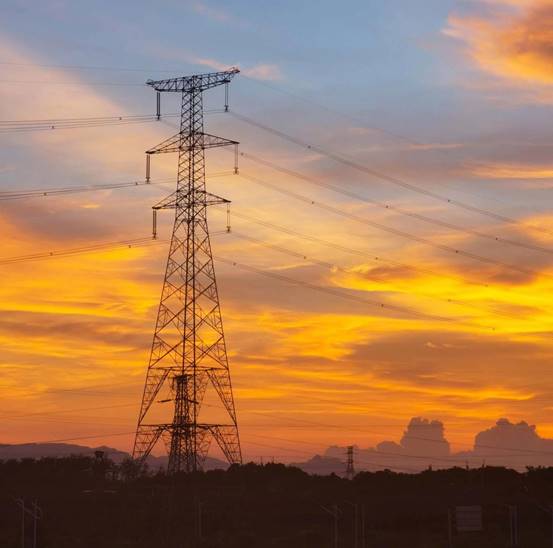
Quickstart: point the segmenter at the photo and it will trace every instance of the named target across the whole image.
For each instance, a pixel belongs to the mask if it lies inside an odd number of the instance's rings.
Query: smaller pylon
[[[345,478],[351,481],[355,475],[354,462],[354,446],[348,446],[346,454],[347,457],[346,466]]]

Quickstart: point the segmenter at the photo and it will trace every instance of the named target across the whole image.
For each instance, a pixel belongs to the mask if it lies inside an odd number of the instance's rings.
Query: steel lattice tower
[[[157,209],[176,209],[165,275],[132,456],[141,464],[161,437],[165,441],[169,454],[168,473],[188,472],[200,470],[213,438],[230,463],[241,463],[241,451],[228,361],[207,220],[207,206],[229,202],[206,191],[204,149],[239,144],[233,141],[204,133],[202,92],[224,84],[227,98],[229,82],[239,70],[234,68],[227,71],[146,82],[157,91],[158,117],[161,91],[181,93],[180,132],[147,152],[147,181],[149,177],[151,154],[178,152],[177,190],[154,207],[154,220]],[[199,416],[207,389],[214,389],[226,418],[221,424],[203,423]],[[172,422],[150,424],[149,418],[157,413],[151,407],[162,389],[171,395],[166,401],[174,402]]]
[[[347,458],[346,465],[346,470],[345,475],[346,479],[352,480],[355,475],[354,462],[354,446],[348,446],[346,453]]]

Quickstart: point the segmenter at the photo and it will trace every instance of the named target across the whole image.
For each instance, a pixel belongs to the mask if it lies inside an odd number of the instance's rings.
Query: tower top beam
[[[240,72],[238,68],[233,67],[228,70],[219,72],[207,73],[176,78],[155,81],[149,80],[145,83],[159,92],[177,92],[188,93],[194,91],[203,91],[224,84],[228,84],[235,75]]]

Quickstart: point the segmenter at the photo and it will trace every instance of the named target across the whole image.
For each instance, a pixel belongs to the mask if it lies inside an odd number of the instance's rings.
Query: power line
[[[480,447],[478,448],[497,450],[514,451],[520,453],[524,453],[545,455],[549,455],[553,456],[553,451],[536,450],[510,447],[503,447],[484,444],[474,444],[473,448]],[[312,425],[318,425],[327,428],[335,428],[344,431],[344,426],[326,422],[295,418],[288,417],[288,419]],[[427,438],[409,435],[408,438],[412,440],[444,444],[444,440],[439,440],[432,438]],[[420,455],[410,456],[406,454],[402,455],[396,453],[377,451],[382,454],[389,454],[395,456],[403,456],[407,458],[436,458],[430,455]],[[273,413],[248,411],[249,413],[262,414],[270,416],[274,416]],[[380,435],[378,432],[371,432],[363,428],[362,432],[366,433],[368,432],[373,434]],[[520,456],[518,455],[494,455],[497,456]],[[456,459],[463,462],[467,459]],[[492,455],[477,455],[480,456],[494,456]],[[354,428],[353,430],[358,430]],[[292,441],[296,440],[288,440]]]
[[[17,134],[33,132],[49,132],[64,129],[85,129],[110,126],[122,126],[156,122],[156,117],[149,119],[107,122],[87,123],[76,124],[50,125],[42,124],[35,127],[16,127],[12,128],[8,127],[4,128],[0,128],[0,134]]]
[[[314,455],[307,451],[299,449],[285,447],[269,444],[257,442],[253,442],[249,440],[244,440],[250,445],[252,445],[276,449],[282,451],[287,451],[294,454],[286,455],[283,456],[290,458],[294,456],[301,458],[306,456],[313,457]],[[419,472],[420,470],[412,468],[395,466],[384,463],[384,464],[368,461],[357,460],[359,462],[365,464],[369,464],[376,467],[388,468],[392,470],[415,472]],[[276,439],[287,441],[282,438],[273,438]],[[322,457],[326,459],[330,457]]]
[[[519,453],[524,453],[546,455],[553,455],[552,451],[537,450],[520,448],[496,446],[484,444],[475,444],[473,448],[479,448],[506,451],[515,451],[520,454],[476,455],[478,457],[509,457],[524,456]],[[101,406],[56,411],[54,412],[38,412],[23,414],[13,416],[5,415],[0,416],[3,419],[19,418],[33,416],[41,416],[46,414],[59,413],[64,413],[77,411],[100,410],[134,406],[136,404],[115,404],[117,405]],[[454,458],[456,457],[443,457],[431,455],[416,455],[375,450],[375,453],[388,456],[421,459],[431,459],[449,462],[466,462],[466,457]],[[343,425],[339,425],[326,422],[288,417],[289,420],[305,423],[309,425],[317,425],[328,428],[344,429]],[[72,441],[76,439],[84,439],[115,435],[123,435],[128,433],[123,433],[119,434],[106,434],[61,440],[34,442],[26,442],[29,443],[50,443],[66,441]],[[444,444],[448,440],[438,440],[434,438],[427,438],[409,435],[409,439],[414,440],[427,442]],[[274,413],[249,410],[242,412],[246,414],[254,414],[272,417],[282,417]],[[270,439],[278,439],[295,443],[301,443],[320,446],[321,444],[271,436]],[[366,429],[353,428],[353,430],[364,432],[368,432]],[[260,435],[249,435],[253,437],[268,437]],[[209,405],[204,403],[207,407],[219,407],[217,406]],[[381,433],[368,431],[371,433],[379,435]]]
[[[445,244],[436,243],[426,238],[416,236],[401,230],[390,227],[377,222],[364,219],[334,207],[285,189],[267,181],[263,181],[254,177],[246,176],[241,171],[238,175],[253,182],[317,207],[368,225],[386,232],[446,251],[458,255],[464,256],[473,260],[498,266],[530,276],[535,277],[541,276],[551,277],[550,275],[480,255],[464,250],[451,247]],[[528,246],[522,242],[517,242],[503,239],[503,243],[508,243],[529,249],[542,251],[548,253],[553,253],[553,251],[537,246]],[[499,238],[488,235],[484,237],[490,237],[499,242]],[[470,233],[469,229],[457,228]],[[299,177],[304,177],[303,175],[298,173]],[[440,220],[439,224],[444,224]],[[517,223],[514,219],[512,222]],[[388,208],[384,203],[384,207]]]
[[[308,105],[317,107],[328,112],[338,115],[353,122],[358,123],[359,121],[357,118],[341,111],[327,106],[315,100],[311,97],[308,98],[275,85],[243,75],[243,77],[254,83],[267,88],[289,96]],[[424,146],[427,144],[391,131],[377,126],[368,125],[363,122],[363,127],[398,140],[404,141],[412,145],[419,146]]]
[[[0,201],[49,196],[53,195],[82,192],[128,188],[160,184],[164,184],[171,181],[170,179],[148,183],[144,181],[134,181],[122,183],[93,185],[87,185],[59,188],[47,188],[43,190],[35,189],[27,191],[20,191],[10,190],[0,192]],[[368,257],[368,253],[331,243],[322,239],[304,235],[296,231],[292,231],[267,222],[263,222],[250,216],[234,212],[233,215],[244,218],[261,225],[267,227],[297,236],[310,241],[315,241],[331,247],[338,248],[344,251]],[[420,268],[375,256],[371,256],[372,260],[388,262],[417,271],[421,271],[444,277],[443,273],[438,273],[425,269]],[[449,298],[447,299],[437,299],[450,303],[475,309],[482,311],[479,307]],[[214,177],[230,175],[232,171],[223,171],[211,174],[210,177]],[[259,240],[255,240],[263,245],[268,245],[276,249],[274,245],[264,243]],[[336,266],[326,262],[324,266],[331,267]],[[473,282],[479,285],[488,286],[480,282]],[[306,259],[302,254],[296,253],[295,256],[301,256]],[[284,250],[288,254],[293,253],[289,250]],[[311,260],[321,263],[315,259]],[[431,295],[430,298],[437,298]],[[51,256],[49,252],[47,256]]]
[[[303,260],[308,261],[331,270],[335,269],[350,275],[352,271],[336,264],[327,262],[284,247],[266,242],[257,238],[238,233],[233,229],[232,234],[237,237],[289,255]],[[462,306],[483,313],[496,313],[491,311],[485,310],[477,306],[450,298],[441,298],[431,294],[427,294],[417,291],[416,294],[424,297],[444,303]],[[382,283],[378,277],[372,277],[372,281]],[[504,314],[499,314],[513,319],[515,316]],[[398,291],[393,288],[392,291]]]
[[[80,117],[54,118],[49,118],[0,120],[0,129],[5,129],[32,128],[36,126],[62,126],[64,125],[106,123],[139,120],[137,121],[157,119],[156,115],[153,115],[149,114],[100,116]],[[176,112],[164,114],[165,117],[174,117],[179,115]]]
[[[315,178],[284,167],[249,153],[241,152],[240,155],[257,163],[318,186],[329,189],[335,192],[375,206],[385,210],[390,211],[434,225],[465,233],[469,235],[487,239],[496,242],[549,254],[553,254],[553,250],[536,245],[523,242],[486,233],[456,225],[442,220],[433,218],[390,204],[378,201]]]
[[[139,187],[153,185],[159,185],[166,184],[172,181],[171,178],[159,181],[134,181],[110,184],[88,185],[83,185],[70,187],[35,189],[31,189],[24,191],[8,190],[4,191],[0,191],[0,201],[6,201],[40,197],[45,197],[58,195],[97,191]]]
[[[104,66],[76,65],[78,64],[55,64],[33,63],[25,63],[5,61],[0,61],[0,65],[34,67],[53,68],[57,68],[81,70],[100,70],[122,72],[150,72],[167,73],[171,72],[174,73],[179,71],[177,70],[165,70],[157,69],[135,68],[122,67]]]
[[[0,120],[0,127],[5,126],[10,126],[29,125],[33,126],[37,124],[52,124],[75,123],[100,122],[120,121],[124,120],[149,118],[156,117],[149,113],[148,114],[138,115],[122,115],[100,116],[78,117],[54,118],[34,118],[22,119]],[[176,112],[164,114],[165,117],[172,117],[180,115]]]
[[[0,121],[0,134],[11,133],[21,133],[39,131],[48,131],[60,129],[76,129],[126,125],[140,123],[146,123],[160,121],[164,118],[172,118],[180,115],[180,113],[168,113],[159,118],[155,115],[120,115],[104,117],[67,118],[45,119],[9,120]],[[224,109],[211,109],[206,111],[207,114],[223,113]]]
[[[233,217],[238,217],[261,226],[303,239],[310,242],[319,243],[328,247],[338,250],[353,254],[379,262],[385,262],[403,268],[417,272],[428,274],[442,278],[450,279],[455,282],[459,282],[459,280],[472,285],[484,287],[489,287],[489,284],[468,278],[461,278],[439,272],[426,268],[397,261],[377,255],[371,255],[370,251],[366,251],[346,246],[324,239],[310,235],[279,225],[239,212],[233,209],[232,212]]]
[[[360,122],[363,127],[382,134],[407,143],[416,147],[427,147],[428,143],[414,139],[411,137],[376,126],[370,125],[354,116],[314,100],[313,97],[306,97],[299,94],[267,82],[256,79],[242,74],[242,77],[253,83],[289,96],[308,105],[316,107],[339,116],[356,123]],[[0,61],[0,65],[15,66],[58,68],[76,70],[91,70],[125,72],[167,73],[174,72],[179,72],[181,69],[161,69],[129,67],[98,66],[66,64],[24,63],[5,61]],[[446,151],[439,149],[443,153]]]
[[[450,458],[428,455],[415,455],[374,450],[374,454],[379,455],[390,456],[406,458],[423,459],[425,460],[430,459],[437,461],[452,462],[464,462],[467,460],[463,458]],[[314,442],[301,441],[288,438],[284,438],[272,436],[254,435],[250,434],[251,437],[265,438],[291,442],[292,443],[301,443],[320,447],[321,444],[318,444]],[[334,458],[328,456],[326,458]]]
[[[134,430],[124,432],[116,432],[64,438],[25,442],[22,444],[40,444],[63,443],[69,442],[129,435],[134,434]],[[374,452],[381,455],[392,456],[403,458],[414,458],[434,461],[438,460],[448,462],[466,462],[466,459],[445,459],[430,455],[426,456],[418,455],[400,454],[377,451]],[[304,450],[254,442],[248,440],[246,444],[272,448],[289,452],[296,456],[306,455],[313,457],[312,453]],[[398,470],[414,472],[418,472],[418,469],[392,465],[388,463],[377,463],[373,461],[367,461],[363,459],[356,459],[357,462],[374,466],[387,468],[393,470]],[[291,442],[296,443],[296,440],[286,440],[283,438],[272,438]],[[487,457],[492,457],[489,455],[481,455]],[[251,437],[262,437],[253,435]],[[499,449],[495,446],[494,449]]]
[[[452,322],[454,319],[431,315],[389,304],[373,301],[325,287],[288,277],[274,272],[266,271],[222,257],[215,258],[232,266],[291,283],[312,289],[316,291],[328,293],[341,298],[375,306],[382,309],[393,311],[430,320]],[[107,242],[71,249],[10,257],[0,259],[0,265],[52,258],[106,250],[122,247],[132,248],[133,247],[155,245],[162,242],[162,240],[153,240],[149,237],[115,242]]]
[[[85,81],[81,82],[61,81],[45,80],[20,80],[0,79],[0,84],[29,84],[52,85],[82,86],[122,86],[141,87],[145,87],[146,83],[130,82],[90,82]]]
[[[125,72],[158,73],[177,73],[181,69],[164,69],[106,66],[97,66],[73,64],[56,64],[34,63],[24,63],[5,61],[0,61],[0,65],[11,66],[37,67],[48,68],[56,68],[74,70],[81,70]],[[241,76],[251,82],[279,92],[286,94],[312,106],[316,106],[329,112],[332,112],[353,121],[357,121],[355,118],[335,109],[329,107],[310,98],[306,98],[277,86],[268,83],[245,75],[242,72]],[[370,129],[380,132],[386,135],[420,146],[424,146],[426,144],[396,133],[374,126],[364,126]]]
[[[111,183],[91,185],[78,185],[66,187],[47,187],[42,189],[16,190],[8,190],[0,191],[0,201],[6,201],[30,198],[51,196],[76,193],[97,191],[141,187],[147,187],[151,185],[161,185],[173,182],[173,178],[156,181],[146,181],[142,180],[130,181],[119,183]],[[221,171],[205,175],[210,178],[219,177],[234,174],[234,171]]]
[[[104,242],[76,248],[72,248],[58,251],[53,251],[2,258],[0,258],[0,265],[12,264],[17,263],[51,258],[68,256],[78,254],[102,251],[118,248],[129,248],[156,245],[163,242],[162,240],[154,240],[150,237],[143,237],[134,239],[109,242]]]
[[[413,235],[413,234],[367,219],[308,197],[286,189],[272,183],[267,182],[240,172],[239,176],[245,179],[278,192],[294,198],[300,201],[338,215],[384,231],[397,236],[413,241],[427,245],[458,256],[463,256],[479,262],[490,264],[504,268],[533,277],[543,276],[550,277],[549,275],[529,269],[476,254],[465,250],[454,248],[445,244],[436,243],[429,239]]]
[[[218,260],[239,268],[294,284],[309,288],[316,291],[323,292],[348,300],[352,300],[387,310],[393,311],[434,321],[464,323],[452,318],[445,317],[422,313],[412,309],[401,307],[395,305],[362,298],[355,295],[349,294],[327,287],[321,286],[272,272],[263,270],[218,256]],[[148,237],[114,242],[107,242],[76,248],[10,257],[0,259],[0,265],[10,264],[51,258],[68,256],[85,253],[101,251],[123,247],[130,248],[134,247],[155,245],[162,242],[162,240],[155,240]],[[227,234],[226,230],[213,234]],[[496,330],[492,326],[491,331]],[[468,323],[471,327],[475,325]]]
[[[300,139],[281,131],[258,122],[246,116],[230,110],[230,114],[237,119],[254,127],[256,127],[281,138],[282,139],[325,156],[337,162],[384,181],[411,191],[473,213],[477,213],[495,220],[516,226],[520,224],[517,220],[467,203],[454,198],[450,198],[401,179],[375,170],[338,154],[327,150],[317,145],[308,143]],[[542,227],[530,224],[525,226],[540,232],[549,234],[553,234],[553,232]]]
[[[439,146],[435,147],[430,143],[418,140],[400,133],[391,131],[375,125],[369,124],[364,120],[340,110],[333,108],[314,100],[312,96],[306,97],[270,83],[243,76],[256,84],[289,96],[310,106],[319,108],[325,111],[339,116],[365,129],[391,137],[397,141],[403,141],[415,150],[419,149],[423,150],[432,147],[432,150],[441,154],[446,155],[452,148],[456,148],[455,142],[450,149],[447,142],[445,147]],[[482,198],[482,193],[477,192],[463,188],[456,191]],[[525,146],[531,145],[540,146],[551,146],[548,144],[544,145],[540,143],[526,142],[521,142]],[[491,198],[496,202],[506,204],[505,200],[501,200],[496,195]],[[470,145],[464,142],[461,146],[466,147]],[[482,146],[480,145],[471,145],[473,146]]]
[[[25,191],[10,190],[0,191],[0,201],[5,201],[22,199],[92,191],[108,190],[165,184],[171,182],[171,178],[166,180],[148,182],[144,181],[133,181],[120,183],[91,185],[84,185],[58,188],[52,187],[41,189],[32,189]],[[377,256],[372,256],[367,252],[336,244],[323,239],[307,235],[240,213],[233,210],[233,215],[250,221],[265,227],[296,236],[308,241],[318,242],[324,245],[366,257],[378,262],[385,262],[415,271],[427,273],[441,277],[445,277],[457,281],[456,277],[446,275],[424,268],[407,264]],[[210,178],[229,175],[235,173],[231,171],[222,171],[209,174]],[[488,287],[488,284],[477,281],[462,279],[468,283]],[[450,303],[472,306],[466,303],[462,303],[448,298]]]
[[[68,413],[94,410],[102,410],[119,408],[132,406],[136,407],[135,403],[130,404],[114,404],[107,406],[97,406],[85,408],[81,408],[65,410],[50,411],[41,411],[21,414],[13,415],[0,415],[0,419],[17,418],[21,418],[46,415],[54,413]]]
[[[315,291],[327,293],[344,299],[358,302],[362,304],[367,304],[385,310],[393,311],[428,320],[443,322],[456,322],[458,323],[456,319],[443,317],[419,312],[418,311],[394,305],[362,298],[358,296],[335,290],[329,287],[321,286],[312,283],[282,275],[272,271],[262,270],[255,267],[226,258],[218,256],[215,259],[231,266],[295,285],[309,288]]]

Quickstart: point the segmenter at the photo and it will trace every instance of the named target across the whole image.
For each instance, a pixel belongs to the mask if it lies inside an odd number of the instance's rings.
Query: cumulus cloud
[[[437,420],[430,420],[419,417],[416,417],[411,419],[405,432],[400,442],[402,448],[411,454],[423,454],[440,456],[449,454],[449,443],[444,436],[444,426],[442,422]]]
[[[544,439],[539,436],[535,425],[530,425],[524,421],[513,423],[505,418],[498,420],[494,426],[490,428],[478,433],[475,438],[475,451],[483,453],[499,448],[511,449],[515,447],[523,449],[536,450],[542,449],[547,450],[552,450],[553,440]]]
[[[416,417],[411,419],[401,441],[382,441],[374,447],[365,448],[354,447],[354,461],[357,471],[383,469],[387,468],[397,471],[418,472],[430,466],[434,468],[450,468],[456,466],[478,467],[483,465],[502,466],[523,470],[528,466],[550,466],[553,455],[553,440],[540,436],[535,426],[523,421],[515,423],[505,418],[500,419],[491,427],[476,434],[473,447],[468,450],[451,453],[449,443],[444,435],[444,424],[440,421]],[[335,445],[328,448],[322,456],[318,456],[297,465],[311,473],[332,473],[343,474],[345,470],[345,461],[346,447]]]

